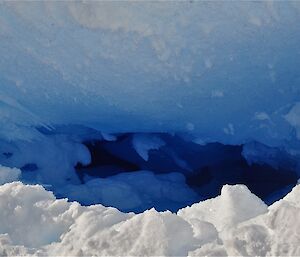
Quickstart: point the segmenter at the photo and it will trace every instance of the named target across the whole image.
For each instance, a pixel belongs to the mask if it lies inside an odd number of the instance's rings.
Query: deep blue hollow
[[[102,141],[92,140],[83,143],[88,147],[92,157],[92,162],[86,166],[79,164],[75,167],[82,184],[86,175],[97,178],[108,178],[117,174],[127,172],[133,173],[140,170],[149,170],[158,174],[164,174],[176,171],[181,173],[185,176],[186,184],[196,192],[200,197],[193,202],[214,197],[220,194],[222,186],[226,184],[244,184],[256,195],[268,204],[271,204],[285,195],[297,184],[298,176],[295,171],[281,167],[275,168],[265,164],[255,164],[249,165],[242,154],[243,145],[234,146],[217,143],[208,144],[203,146],[192,142],[187,142],[180,137],[167,134],[158,134],[167,143],[158,150],[149,150],[149,160],[146,161],[137,154],[132,145],[132,138],[134,134],[128,133],[118,137],[116,141]],[[132,211],[139,212],[154,207],[159,210],[170,210],[175,211],[185,206],[153,206],[146,203],[141,208],[132,210],[122,210],[125,211]],[[174,156],[179,156],[187,162],[187,167],[183,167],[174,160]],[[190,201],[184,205],[191,205]]]

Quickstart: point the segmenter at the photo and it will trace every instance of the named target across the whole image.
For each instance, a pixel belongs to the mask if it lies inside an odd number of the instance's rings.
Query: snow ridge
[[[114,208],[95,205],[84,207],[76,202],[69,202],[65,199],[57,200],[51,192],[47,191],[40,185],[26,185],[20,182],[12,182],[0,186],[0,256],[24,255],[87,256],[121,256],[199,256],[256,255],[263,256],[300,255],[299,239],[300,223],[298,217],[300,210],[300,186],[296,186],[285,198],[275,203],[268,208],[260,199],[254,196],[244,185],[224,186],[220,196],[182,209],[176,214],[169,211],[161,212],[151,209],[139,214],[129,213],[123,213]]]

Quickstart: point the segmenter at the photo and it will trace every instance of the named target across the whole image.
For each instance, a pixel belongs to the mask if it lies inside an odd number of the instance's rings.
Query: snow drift
[[[0,218],[0,250],[1,256],[25,255],[48,255],[85,256],[89,255],[112,256],[122,255],[131,256],[225,256],[229,255],[290,256],[300,255],[299,240],[300,223],[298,218],[300,209],[300,195],[299,186],[295,187],[285,198],[268,207],[245,187],[241,185],[231,186],[224,186],[220,196],[182,209],[176,214],[169,212],[158,212],[152,209],[139,214],[119,212],[117,209],[96,205],[84,207],[75,202],[68,202],[64,199],[59,200],[40,186],[25,185],[19,182],[14,182],[0,186],[0,205],[1,209]]]

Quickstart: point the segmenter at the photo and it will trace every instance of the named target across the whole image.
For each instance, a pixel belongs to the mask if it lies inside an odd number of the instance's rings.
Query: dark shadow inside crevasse
[[[92,161],[88,166],[76,165],[76,171],[81,181],[85,184],[85,177],[94,178],[110,178],[119,174],[125,174],[138,172],[142,170],[150,171],[156,175],[170,174],[172,172],[180,173],[184,176],[185,180],[184,184],[195,192],[199,196],[195,201],[212,198],[220,194],[222,186],[226,184],[244,184],[255,194],[268,204],[270,204],[281,198],[291,190],[291,188],[297,184],[298,175],[294,170],[280,166],[275,168],[267,164],[262,164],[258,163],[248,164],[242,153],[243,145],[234,146],[217,143],[212,143],[205,145],[201,145],[182,139],[181,137],[168,134],[155,134],[155,136],[160,138],[165,143],[158,147],[147,148],[147,140],[143,139],[140,145],[146,145],[148,157],[146,161],[137,150],[133,143],[137,134],[126,133],[120,136],[114,141],[89,141],[84,143],[88,148],[91,153]],[[150,207],[155,207],[158,209],[172,209],[167,206],[157,208],[155,205]],[[187,201],[186,205],[191,204],[191,201]],[[156,185],[148,185],[152,187]]]
[[[229,167],[228,165],[212,167],[206,166],[199,171],[191,175],[187,176],[187,184],[194,188],[194,190],[206,198],[216,197],[220,192],[223,185],[228,184],[232,185],[237,184],[243,184],[247,186],[249,190],[267,203],[270,204],[279,199],[280,199],[297,184],[298,176],[296,172],[290,170],[286,170],[282,168],[276,169],[268,165],[257,165],[259,164],[248,165],[246,161],[241,159],[240,162],[233,163]]]
[[[95,177],[99,177],[103,178],[115,175],[121,172],[135,171],[139,170],[139,166],[126,160],[126,158],[121,158],[118,156],[111,153],[104,148],[107,143],[99,141],[95,142],[87,142],[85,143],[89,150],[91,155],[92,162],[88,165],[84,166],[79,163],[76,167],[77,174],[82,182],[84,181],[83,179],[84,175],[89,175]]]

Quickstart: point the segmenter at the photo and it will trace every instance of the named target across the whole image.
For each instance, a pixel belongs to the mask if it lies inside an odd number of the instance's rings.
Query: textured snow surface
[[[253,140],[272,146],[283,147],[291,151],[299,148],[299,115],[300,77],[299,73],[300,59],[299,47],[300,39],[300,5],[298,1],[234,2],[200,2],[196,1],[176,2],[103,2],[87,1],[82,3],[69,1],[63,2],[2,2],[0,4],[0,90],[1,122],[0,137],[8,139],[36,137],[36,132],[31,126],[44,126],[49,128],[58,124],[80,124],[108,132],[136,131],[143,132],[183,132],[192,134],[198,142],[216,142],[238,144]],[[147,158],[146,150],[140,144],[138,148],[143,158]],[[158,147],[162,143],[158,142],[153,147]]]
[[[25,255],[42,255],[95,256],[104,255],[115,256],[119,255],[140,256],[150,255],[161,256],[224,256],[228,255],[275,256],[295,256],[300,254],[299,240],[300,223],[299,219],[300,207],[300,186],[296,186],[285,198],[273,204],[269,208],[243,185],[224,186],[220,196],[182,209],[176,214],[169,212],[157,212],[154,208],[139,214],[121,212],[116,209],[99,205],[84,207],[75,202],[68,202],[64,199],[58,200],[41,186],[37,185],[25,185],[20,182],[13,182],[0,186],[0,256]]]

